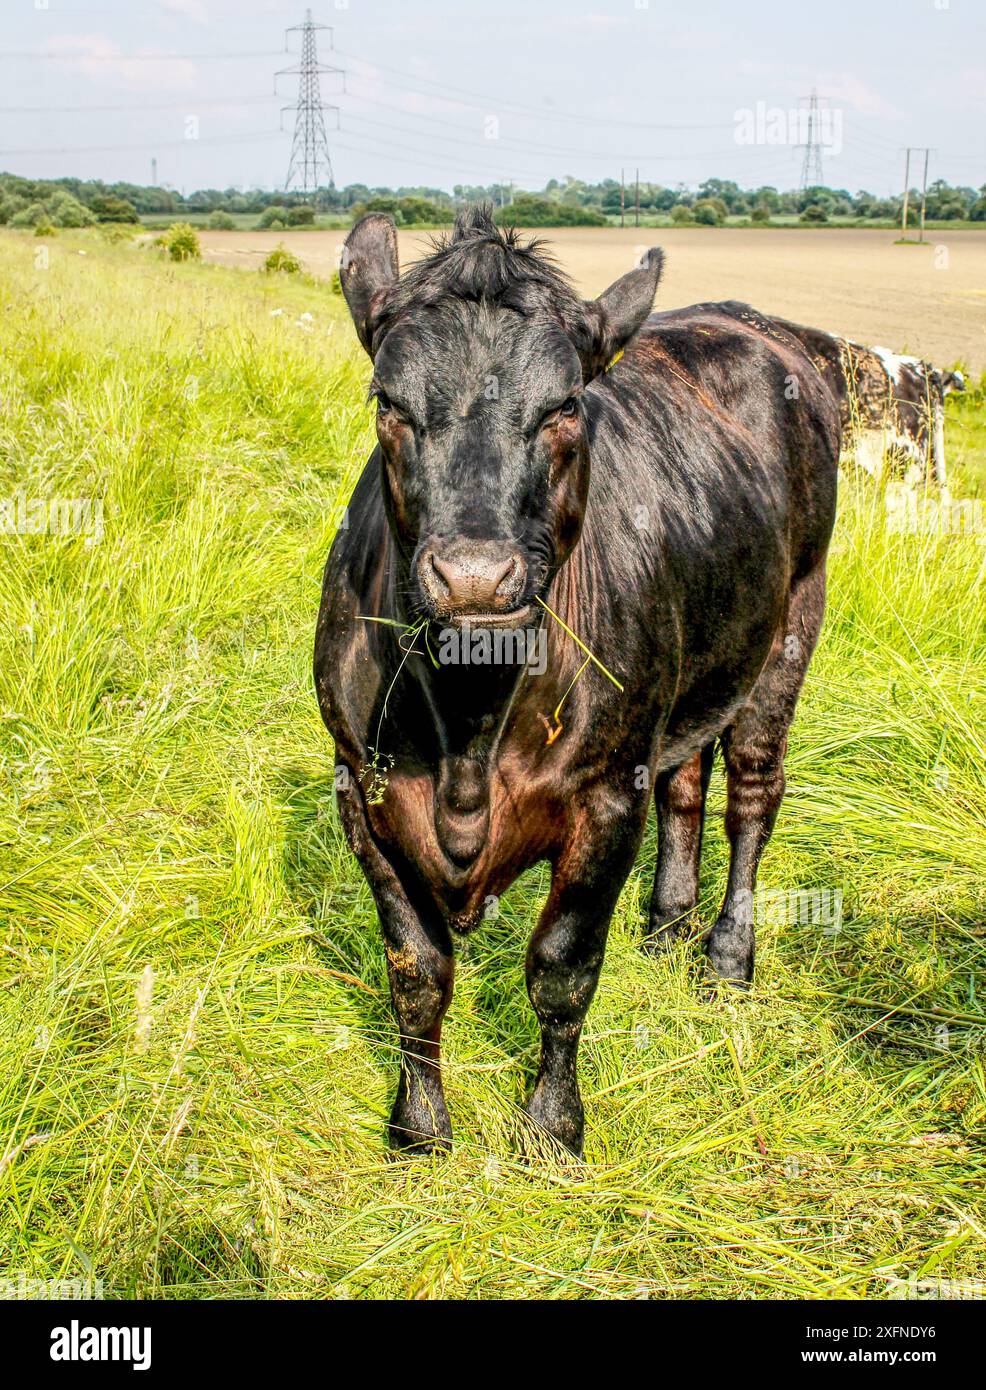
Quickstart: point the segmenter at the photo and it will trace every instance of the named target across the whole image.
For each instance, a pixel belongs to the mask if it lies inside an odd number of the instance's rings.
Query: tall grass
[[[163,265],[152,252],[61,236],[40,270],[31,241],[0,238],[0,495],[104,499],[103,540],[36,535],[0,537],[0,1277],[100,1277],[108,1297],[886,1296],[896,1279],[980,1280],[984,1272],[984,979],[983,536],[889,531],[882,496],[866,479],[846,479],[832,564],[828,618],[791,741],[788,796],[761,875],[765,888],[843,891],[843,924],[763,925],[756,987],[748,998],[707,998],[687,957],[654,963],[636,945],[656,852],[652,830],[622,900],[581,1054],[588,1127],[586,1164],[558,1165],[517,1148],[515,1118],[537,1054],[536,1027],[524,993],[522,957],[547,876],[536,870],[507,895],[499,917],[462,945],[444,1055],[457,1144],[449,1159],[395,1163],[384,1158],[384,1126],[397,1063],[381,945],[369,893],[342,840],[332,803],[330,748],[310,688],[310,651],[323,557],[371,439],[363,363],[339,299],[322,290],[213,268]],[[986,456],[981,400],[949,408],[952,493],[978,489]],[[709,920],[726,878],[719,774],[712,789],[702,908]]]

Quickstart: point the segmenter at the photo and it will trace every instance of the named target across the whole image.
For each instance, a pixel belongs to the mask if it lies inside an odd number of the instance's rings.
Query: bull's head
[[[346,240],[339,277],[360,339],[375,365],[371,384],[389,519],[398,548],[407,563],[409,604],[417,613],[443,622],[520,627],[531,617],[532,605],[579,539],[589,486],[589,444],[583,387],[610,363],[649,315],[661,272],[662,252],[653,249],[596,301],[582,301],[536,245],[524,245],[494,225],[488,208],[460,217],[450,239],[399,277],[396,231],[390,218],[374,213],[360,220]]]

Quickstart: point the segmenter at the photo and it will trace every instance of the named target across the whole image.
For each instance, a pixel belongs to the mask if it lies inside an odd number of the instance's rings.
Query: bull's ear
[[[651,311],[663,268],[664,254],[660,248],[651,248],[643,254],[636,268],[619,279],[597,299],[586,303],[589,332],[588,346],[582,355],[584,377],[586,382],[606,368],[642,326]]]
[[[340,282],[361,343],[370,356],[374,355],[373,340],[388,294],[399,279],[397,236],[395,224],[391,218],[381,213],[371,213],[361,219],[345,239],[340,264]]]

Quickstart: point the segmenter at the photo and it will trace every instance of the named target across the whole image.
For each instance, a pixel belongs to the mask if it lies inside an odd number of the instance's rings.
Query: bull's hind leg
[[[661,775],[654,790],[658,827],[658,856],[647,929],[643,944],[645,949],[656,954],[667,950],[676,942],[692,934],[686,917],[698,903],[700,861],[706,797],[714,758],[714,740],[707,745],[678,767]]]
[[[728,887],[722,908],[706,945],[710,966],[718,977],[745,986],[753,977],[755,946],[753,911],[756,876],[760,857],[770,837],[785,789],[784,764],[788,735],[804,676],[818,636],[824,611],[825,575],[824,562],[792,589],[786,628],[779,635],[748,701],[721,738],[727,775],[726,829],[731,848]]]

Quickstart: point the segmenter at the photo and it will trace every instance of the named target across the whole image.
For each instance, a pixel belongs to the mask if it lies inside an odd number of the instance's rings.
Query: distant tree
[[[9,220],[9,225],[16,228],[34,227],[47,220],[47,214],[42,203],[34,202],[22,208],[14,213]]]
[[[741,198],[741,192],[738,185],[734,181],[715,178],[706,179],[698,188],[699,200],[715,200],[722,203],[724,217],[727,211],[732,211],[736,202]]]
[[[110,194],[94,198],[90,205],[99,223],[135,223],[140,220],[136,209],[132,203],[115,195]]]
[[[764,208],[770,213],[777,212],[780,208],[780,198],[776,189],[772,186],[762,186],[753,193],[752,198],[754,206]]]
[[[513,203],[495,212],[495,221],[506,225],[527,226],[607,226],[606,218],[593,208],[571,206],[561,202],[555,202],[528,194],[522,194],[515,198]]]
[[[703,198],[696,201],[693,210],[694,221],[702,225],[721,226],[725,219],[725,214],[723,205],[720,199]]]
[[[94,213],[69,192],[61,190],[52,196],[46,206],[52,222],[56,227],[67,228],[81,228],[94,225],[97,219]]]
[[[414,196],[402,197],[375,195],[364,203],[355,205],[352,209],[353,217],[357,218],[367,212],[378,211],[391,215],[399,226],[419,226],[438,225],[450,222],[453,216],[452,209],[439,206],[429,200]]]

